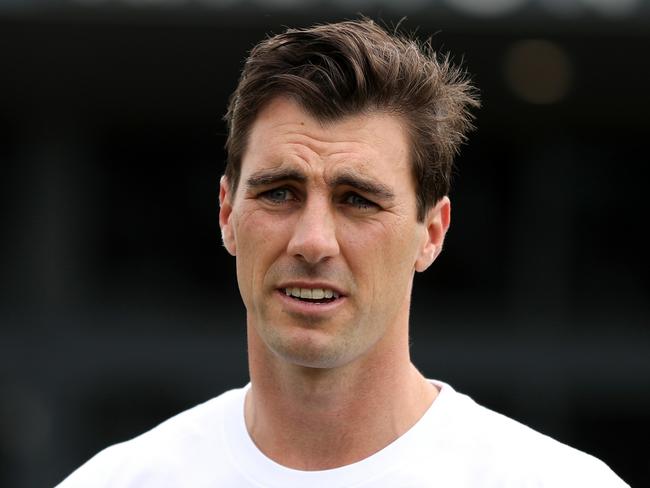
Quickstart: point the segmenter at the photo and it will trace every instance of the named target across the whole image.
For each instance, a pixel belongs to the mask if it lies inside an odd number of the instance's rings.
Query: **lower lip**
[[[283,290],[277,290],[276,292],[281,300],[290,312],[305,314],[310,315],[329,313],[335,310],[342,305],[345,300],[344,295],[331,301],[318,303],[303,301],[287,295]]]

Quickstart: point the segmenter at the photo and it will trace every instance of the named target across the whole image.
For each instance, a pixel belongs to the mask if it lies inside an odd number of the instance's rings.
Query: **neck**
[[[249,361],[252,387],[246,399],[245,414],[247,428],[254,442],[266,456],[287,467],[304,470],[319,470],[335,468],[359,461],[381,450],[407,431],[422,417],[437,395],[437,389],[423,378],[410,361],[407,334],[398,334],[404,339],[396,341],[396,337],[384,337],[368,355],[343,366],[328,369],[299,366],[282,361],[265,347],[249,325]]]

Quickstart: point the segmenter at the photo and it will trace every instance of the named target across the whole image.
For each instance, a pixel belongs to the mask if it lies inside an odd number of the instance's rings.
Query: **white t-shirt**
[[[320,471],[301,471],[287,468],[266,457],[251,440],[244,422],[244,398],[249,387],[230,391],[171,418],[143,435],[105,449],[69,476],[57,488],[149,488],[206,487],[265,488],[328,488],[347,487],[418,488],[429,487],[458,488],[479,487],[556,488],[563,487],[616,488],[629,487],[601,461],[541,434],[515,421],[481,406],[443,382],[432,381],[441,392],[420,420],[406,433],[377,453],[359,462],[338,468]]]

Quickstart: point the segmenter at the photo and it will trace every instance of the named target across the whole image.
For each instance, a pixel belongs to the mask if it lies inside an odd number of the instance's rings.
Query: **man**
[[[442,382],[425,379],[410,361],[408,342],[409,306],[414,273],[426,270],[439,255],[450,221],[449,181],[453,157],[471,124],[469,109],[478,105],[474,91],[461,72],[416,42],[388,33],[370,21],[361,20],[293,30],[263,41],[251,53],[229,107],[228,165],[220,187],[220,224],[225,248],[236,258],[238,283],[247,312],[250,385],[222,395],[173,418],[140,437],[103,451],[63,482],[62,487],[499,487],[619,487],[626,486],[604,463],[478,405]]]

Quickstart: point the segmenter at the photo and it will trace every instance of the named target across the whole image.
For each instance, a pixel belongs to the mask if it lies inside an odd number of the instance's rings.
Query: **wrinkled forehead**
[[[324,121],[316,118],[291,99],[277,98],[269,103],[261,110],[251,127],[247,147],[242,159],[242,174],[254,172],[261,166],[275,167],[283,165],[303,165],[305,170],[333,171],[342,166],[350,166],[361,172],[374,173],[384,172],[389,179],[392,173],[410,172],[410,145],[407,131],[401,117],[383,112],[374,112],[351,115],[338,119]]]

